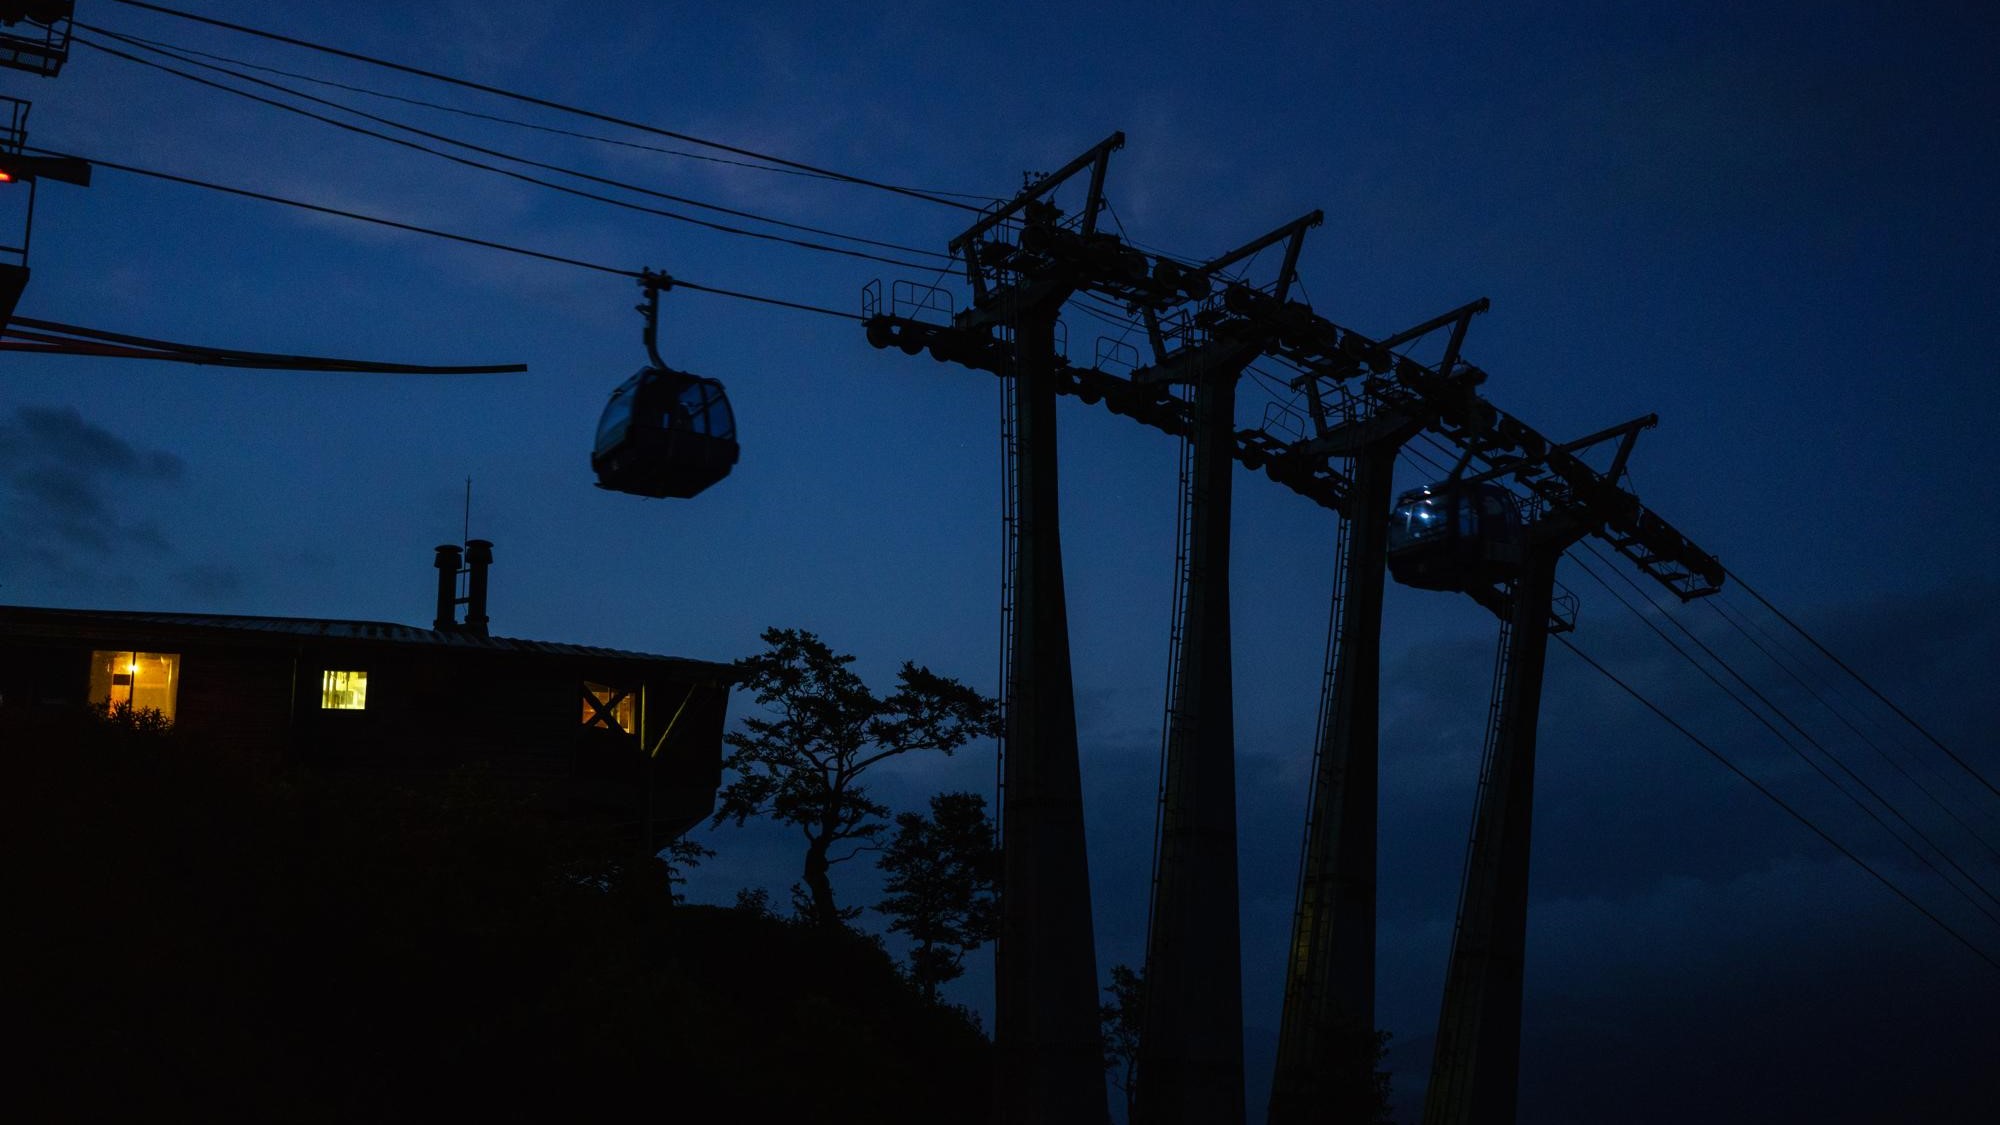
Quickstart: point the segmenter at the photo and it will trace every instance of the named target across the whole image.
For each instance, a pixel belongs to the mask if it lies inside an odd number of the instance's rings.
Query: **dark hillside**
[[[64,1116],[159,1110],[304,1119],[398,1119],[472,1113],[514,1120],[642,1106],[761,1120],[953,1121],[970,1119],[985,1098],[987,1042],[956,1013],[927,1003],[868,939],[828,937],[752,911],[667,905],[657,882],[635,878],[588,834],[532,816],[525,801],[476,775],[443,776],[421,785],[298,774],[211,752],[176,735],[78,715],[28,717],[0,709],[10,953],[4,978],[13,1102]]]

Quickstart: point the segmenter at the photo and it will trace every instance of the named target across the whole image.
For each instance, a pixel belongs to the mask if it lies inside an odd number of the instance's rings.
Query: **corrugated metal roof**
[[[0,624],[13,628],[157,627],[225,633],[358,641],[496,652],[674,662],[709,666],[725,672],[730,666],[709,661],[585,645],[426,629],[385,622],[210,614],[193,614],[0,606]]]

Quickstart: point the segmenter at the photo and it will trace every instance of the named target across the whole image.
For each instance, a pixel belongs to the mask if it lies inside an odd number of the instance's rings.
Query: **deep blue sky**
[[[1494,301],[1467,343],[1495,401],[1558,438],[1658,411],[1631,464],[1640,497],[1802,621],[1992,777],[1999,491],[1981,455],[1999,420],[1988,331],[2000,286],[1993,15],[1968,4],[1880,11],[1864,5],[1334,5],[1017,7],[478,3],[200,4],[200,10],[837,168],[915,185],[998,194],[1123,128],[1106,193],[1133,239],[1204,258],[1317,206],[1328,213],[1302,260],[1305,292],[1328,318],[1382,334],[1482,295]],[[431,545],[458,539],[463,478],[475,478],[473,533],[496,540],[495,631],[721,659],[748,653],[768,624],[816,629],[880,682],[907,656],[991,690],[998,678],[998,395],[990,378],[867,347],[856,324],[679,292],[667,298],[668,361],[727,380],[745,440],[738,472],[695,502],[647,502],[591,488],[587,444],[605,394],[643,361],[630,283],[104,171],[91,188],[43,190],[24,315],[229,347],[425,362],[527,361],[528,375],[451,379],[267,374],[78,359],[0,359],[0,603],[428,621]],[[1997,1093],[1999,976],[1563,651],[1553,652],[1544,715],[1522,1089],[1524,1120],[1978,1120]],[[886,267],[752,243],[567,198],[345,134],[81,49],[58,80],[0,74],[0,92],[34,99],[33,143],[846,310]],[[1073,401],[1063,405],[1064,523],[1101,965],[1140,959],[1170,588],[1174,445]],[[1386,628],[1381,1011],[1406,1117],[1421,1095],[1476,767],[1492,625],[1470,602],[1393,590]],[[1245,474],[1236,518],[1236,657],[1252,1118],[1266,1086],[1330,578],[1332,516]],[[1579,640],[1992,952],[2000,932],[1680,662],[1580,571],[1563,579],[1585,600]],[[785,218],[941,249],[961,214],[873,192],[369,105],[466,138]],[[493,113],[529,111],[105,3],[83,0],[85,22]],[[1796,692],[1799,718],[1991,886],[1996,858]],[[724,902],[744,883],[790,883],[790,837],[721,829],[693,894]],[[1876,739],[1990,840],[2000,839],[2000,803],[1888,725]],[[991,749],[897,769],[882,791],[903,807],[942,787],[991,785]],[[1770,692],[1787,683],[1708,607],[1681,613]],[[1097,322],[1069,317],[1073,353],[1086,360]],[[958,998],[984,1006],[982,964]]]

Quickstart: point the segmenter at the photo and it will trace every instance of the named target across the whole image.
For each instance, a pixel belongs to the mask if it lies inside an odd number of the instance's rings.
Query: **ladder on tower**
[[[1174,581],[1170,614],[1164,711],[1159,758],[1147,912],[1146,948],[1151,951],[1160,879],[1160,856],[1163,843],[1168,784],[1168,752],[1184,719],[1181,711],[1179,674],[1191,556],[1192,514],[1195,501],[1193,463],[1193,426],[1180,436],[1178,451],[1178,495],[1175,536]],[[1174,395],[1186,399],[1192,392],[1175,387]]]
[[[1492,768],[1502,725],[1511,662],[1509,658],[1514,629],[1512,615],[1502,615],[1495,650],[1494,668],[1479,772],[1457,898],[1457,906],[1450,948],[1454,966],[1464,933],[1467,889],[1474,856],[1480,849],[1481,814],[1492,780]],[[1441,1058],[1433,1068],[1431,1082],[1454,1081],[1464,1077],[1466,1060],[1475,1036],[1466,1033],[1472,1029],[1457,1027],[1439,1027],[1439,1037],[1448,1037],[1449,1062]],[[1439,1101],[1434,1094],[1426,1098],[1428,1103]]]
[[[1309,848],[1318,826],[1317,780],[1321,775],[1321,762],[1327,750],[1330,723],[1336,706],[1335,691],[1341,640],[1341,606],[1346,591],[1350,563],[1351,521],[1343,518],[1338,521],[1335,550],[1333,589],[1330,605],[1322,677],[1317,712],[1317,724],[1308,777],[1314,780],[1305,793],[1307,806],[1300,846],[1291,934],[1296,935],[1292,957],[1303,957],[1312,946],[1309,935],[1302,934],[1306,908]]]
[[[1000,373],[1000,408],[1002,528],[1001,573],[1000,579],[999,728],[995,762],[994,848],[997,853],[1004,843],[1005,767],[1009,733],[1009,714],[1017,692],[1013,659],[1015,612],[1015,569],[1018,552],[1019,520],[1016,467],[1019,454],[1016,385],[1017,376],[1012,369]]]

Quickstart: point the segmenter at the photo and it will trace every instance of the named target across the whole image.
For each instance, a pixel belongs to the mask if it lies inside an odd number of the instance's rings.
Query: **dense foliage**
[[[911,940],[909,976],[934,1000],[940,985],[963,975],[963,956],[995,937],[999,920],[997,892],[1000,858],[994,843],[994,825],[987,815],[984,798],[966,791],[932,796],[929,815],[907,812],[896,816],[897,831],[877,863],[887,875],[886,896],[876,908],[892,919],[889,930],[906,934]]]
[[[1104,1062],[1112,1084],[1122,1095],[1128,1121],[1136,1111],[1140,1030],[1143,1024],[1144,985],[1143,972],[1119,963],[1110,969],[1110,983],[1102,989],[1107,998],[1100,1005],[1101,1033],[1104,1045]]]
[[[808,918],[825,928],[841,928],[859,909],[839,907],[830,876],[831,868],[873,848],[888,826],[889,808],[870,797],[863,779],[869,769],[885,760],[917,752],[951,753],[971,740],[996,734],[998,704],[963,684],[907,661],[900,667],[895,692],[878,697],[850,667],[855,657],[836,653],[810,631],[773,628],[763,633],[767,651],[736,661],[738,682],[765,711],[744,717],[741,729],[726,736],[731,751],[723,764],[732,776],[721,792],[715,823],[767,816],[800,829],[806,841],[803,870]]]

